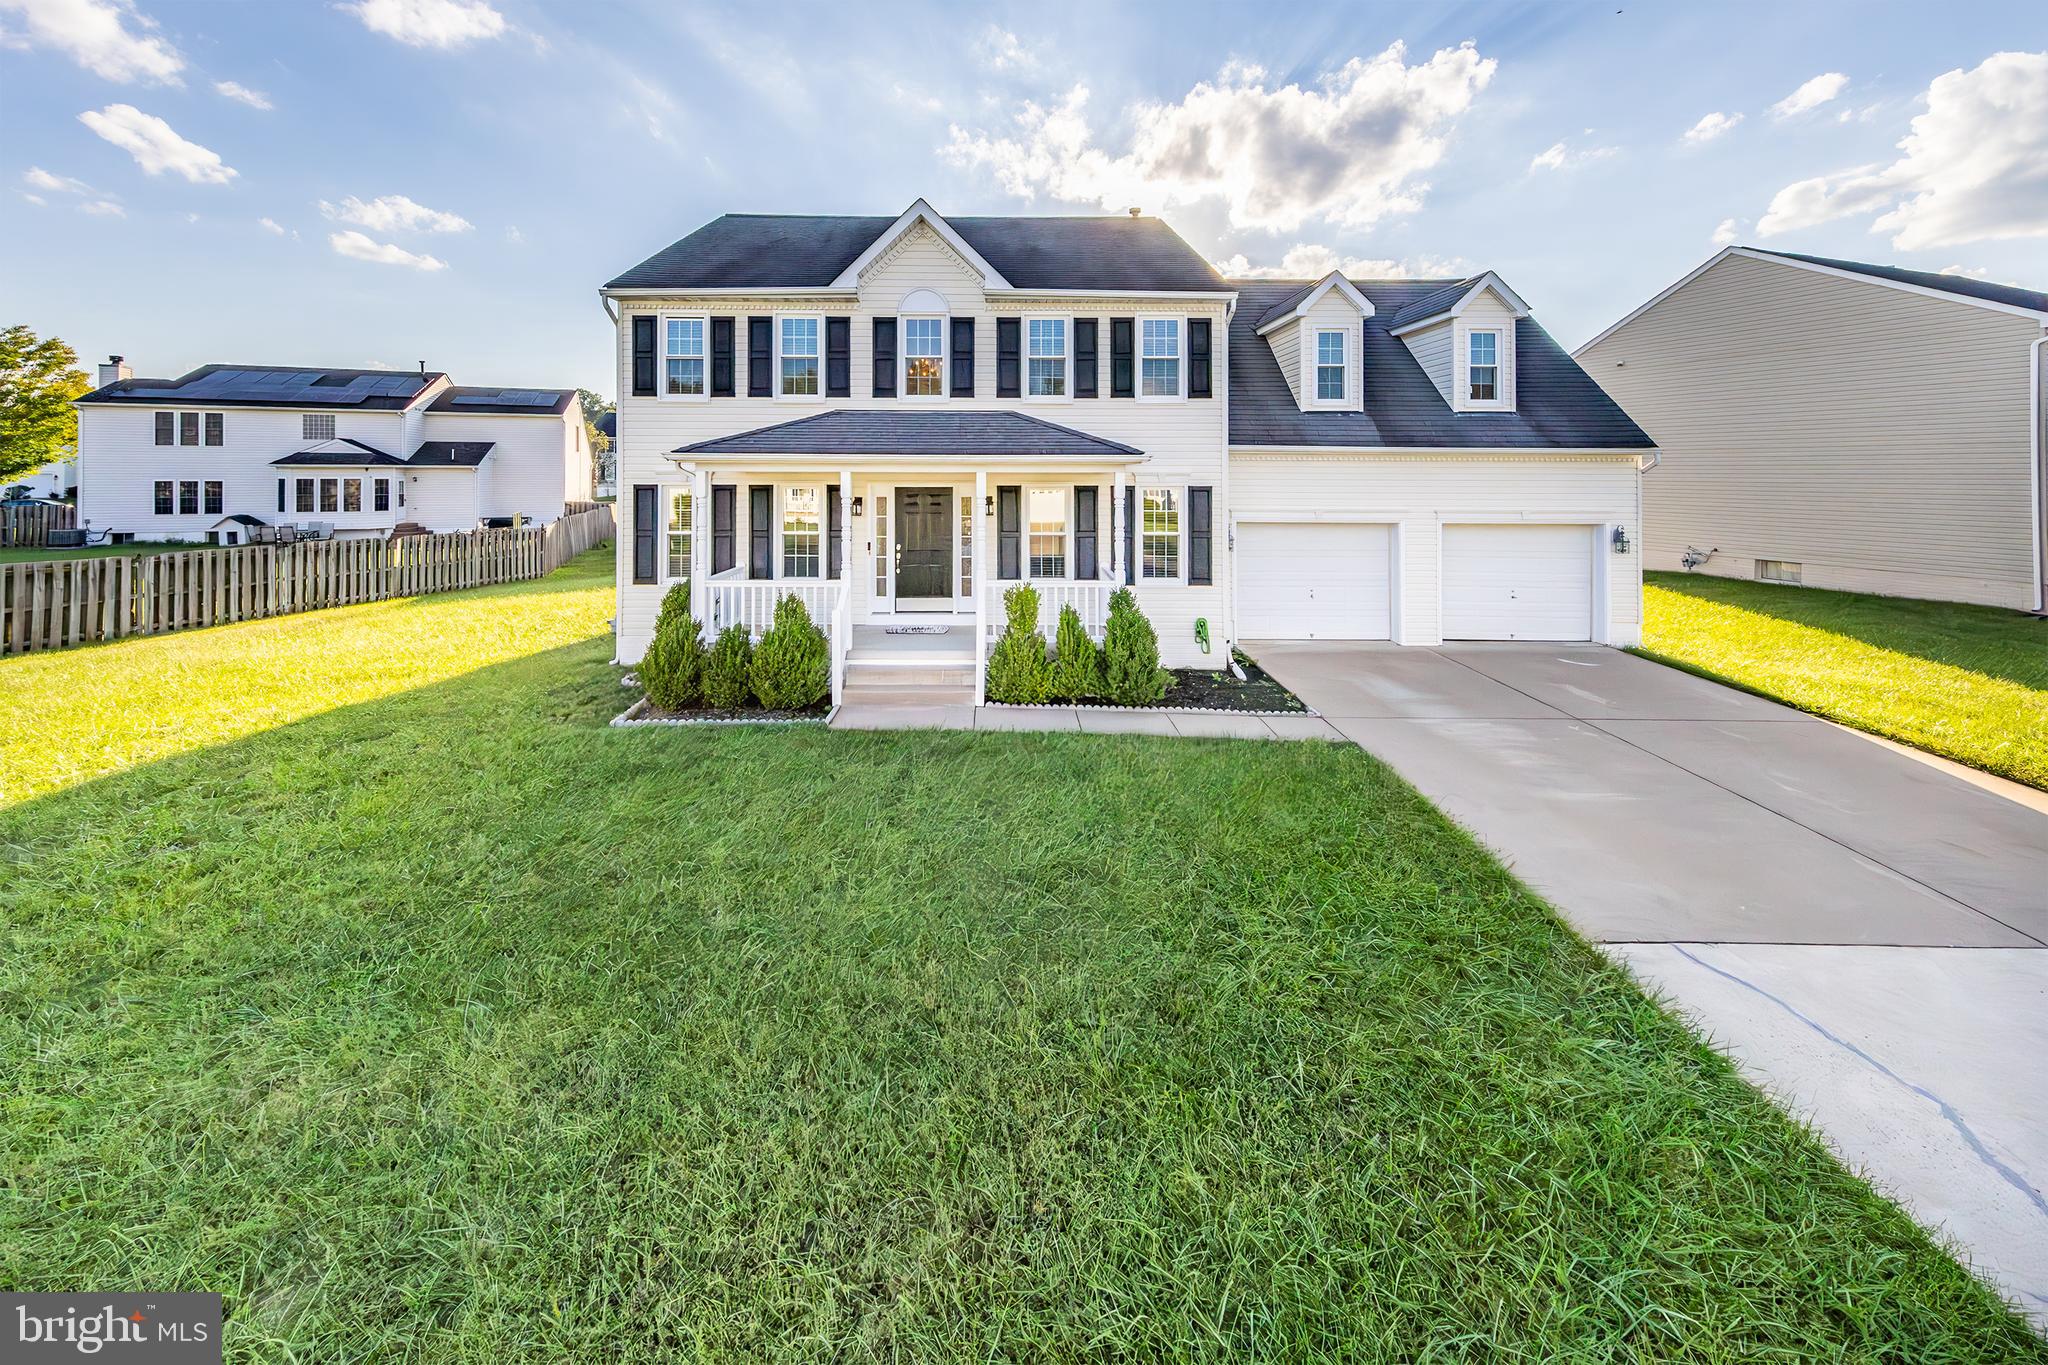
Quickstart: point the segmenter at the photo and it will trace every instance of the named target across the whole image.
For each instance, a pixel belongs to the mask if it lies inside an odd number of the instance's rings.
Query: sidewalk
[[[1022,732],[1076,732],[1096,734],[1138,734],[1175,737],[1343,741],[1343,736],[1321,718],[1313,715],[1267,715],[1143,708],[915,706],[917,705],[853,705],[839,707],[829,722],[834,729],[942,729]]]

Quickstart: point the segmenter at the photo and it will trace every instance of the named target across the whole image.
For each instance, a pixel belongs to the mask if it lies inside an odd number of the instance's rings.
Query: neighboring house
[[[1132,216],[943,218],[921,200],[899,217],[720,217],[614,279],[601,291],[619,332],[619,658],[640,658],[666,588],[688,579],[701,622],[759,628],[779,594],[800,594],[854,672],[904,663],[882,632],[835,629],[912,623],[955,627],[959,665],[977,665],[1014,582],[1037,584],[1048,634],[1063,603],[1099,633],[1110,589],[1127,582],[1154,625],[1168,666],[1222,666],[1237,639],[1386,639],[1419,646],[1453,638],[1637,641],[1641,590],[1634,546],[1639,474],[1652,443],[1531,319],[1522,300],[1492,273],[1458,281],[1227,281],[1159,219]],[[926,643],[914,663],[946,657]]]
[[[615,410],[608,410],[600,415],[593,425],[598,432],[607,438],[610,446],[596,457],[595,496],[601,499],[610,499],[616,497],[617,485],[617,415]]]
[[[75,494],[77,483],[77,462],[75,454],[68,449],[64,456],[37,470],[28,473],[4,490],[11,496],[41,499],[65,499]]]
[[[114,538],[244,543],[260,525],[322,523],[338,537],[386,536],[395,530],[464,531],[497,521],[549,522],[562,515],[565,502],[588,498],[592,460],[574,390],[456,387],[441,373],[209,365],[175,379],[134,379],[119,356],[100,367],[101,387],[79,399],[80,524]]]
[[[1699,573],[2040,610],[2048,567],[2043,561],[2044,337],[2048,337],[2048,294],[1963,277],[1731,246],[1586,344],[1575,358],[1656,437],[1663,461],[1644,481],[1644,543],[1648,567],[1673,570],[1704,553]]]

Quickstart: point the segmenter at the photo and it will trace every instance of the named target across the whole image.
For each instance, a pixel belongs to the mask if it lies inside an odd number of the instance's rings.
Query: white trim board
[[[984,290],[1008,290],[1009,282],[989,263],[921,196],[910,206],[834,279],[831,286],[836,289],[857,289],[864,270],[878,259],[920,220],[937,235],[979,276]]]

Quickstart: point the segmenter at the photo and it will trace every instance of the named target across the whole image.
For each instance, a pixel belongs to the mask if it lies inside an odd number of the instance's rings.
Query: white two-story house
[[[779,596],[796,593],[834,640],[834,683],[901,664],[886,628],[922,624],[956,645],[919,644],[915,663],[950,660],[975,689],[1006,588],[1025,580],[1039,587],[1046,630],[1068,603],[1099,634],[1111,589],[1127,583],[1156,628],[1168,666],[1221,666],[1237,640],[1559,639],[1631,644],[1639,637],[1638,480],[1652,443],[1531,319],[1526,303],[1492,273],[1458,281],[1227,281],[1159,219],[1137,216],[944,218],[921,200],[896,218],[726,215],[611,280],[601,294],[618,322],[618,657],[639,659],[665,591],[683,581],[706,628],[764,627]]]
[[[544,523],[563,515],[564,505],[591,497],[591,456],[574,390],[457,387],[442,373],[208,365],[176,379],[138,378],[118,355],[100,367],[100,387],[78,399],[79,524],[115,540],[247,543],[265,526],[315,527],[338,538],[390,535],[397,531],[470,531],[483,524]]]

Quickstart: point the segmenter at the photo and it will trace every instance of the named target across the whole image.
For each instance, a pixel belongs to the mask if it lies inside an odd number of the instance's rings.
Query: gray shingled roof
[[[2048,314],[2048,293],[1958,276],[1795,253],[1747,248],[1759,254],[1824,266],[1889,281],[1908,284]]]
[[[1084,289],[1158,292],[1223,291],[1227,286],[1209,263],[1159,218],[1098,215],[1083,217],[949,217],[944,220],[1012,286],[1022,289]],[[896,217],[731,214],[719,217],[609,281],[607,289],[824,288],[897,221]]]
[[[213,364],[201,367],[175,379],[133,378],[117,381],[84,395],[76,402],[142,405],[172,403],[227,407],[267,406],[297,409],[402,410],[442,374],[438,373]]]
[[[1254,330],[1261,329],[1295,309],[1301,302],[1321,281],[1317,280],[1301,286],[1284,296],[1255,321]]]
[[[330,438],[311,448],[295,452],[269,462],[275,466],[362,467],[405,464],[402,460],[354,438]]]
[[[1393,320],[1414,304],[1444,291],[1443,281],[1352,281],[1377,310],[1363,327],[1364,402],[1362,409],[1300,411],[1265,338],[1257,336],[1254,323],[1277,301],[1299,290],[1300,281],[1237,281],[1241,300],[1231,328],[1230,443],[1234,446],[1318,445],[1365,448],[1651,449],[1655,444],[1532,318],[1516,322],[1517,411],[1512,413],[1457,413],[1449,406],[1401,339],[1389,335]]]
[[[494,442],[468,442],[428,441],[422,443],[412,454],[407,463],[414,466],[476,467],[493,450]]]
[[[428,407],[428,411],[438,413],[474,413],[528,415],[560,415],[575,399],[575,390],[520,388],[497,386],[452,386],[440,393]]]
[[[1124,458],[1144,453],[1136,448],[1017,413],[997,411],[907,412],[888,410],[838,410],[677,448],[675,454],[764,455],[1048,456]]]
[[[1448,283],[1420,281],[1412,283],[1440,285],[1423,294],[1404,306],[1386,321],[1387,330],[1393,331],[1449,311],[1480,277],[1474,276]]]

